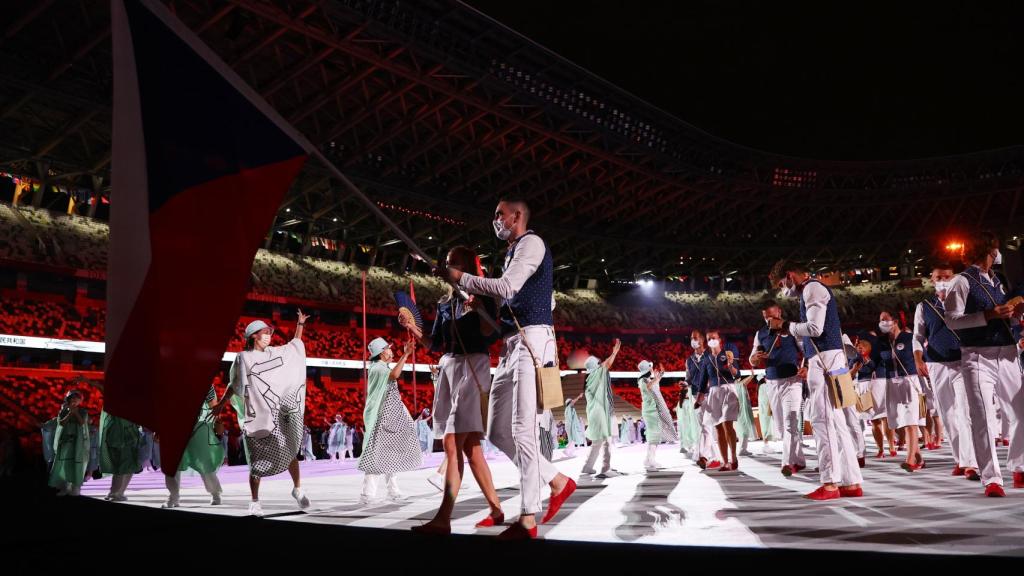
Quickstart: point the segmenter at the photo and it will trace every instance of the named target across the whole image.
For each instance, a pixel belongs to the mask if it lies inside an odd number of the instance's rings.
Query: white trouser
[[[782,464],[805,466],[806,461],[802,445],[803,431],[800,426],[800,414],[802,399],[802,382],[797,376],[789,378],[769,381],[773,386],[775,392],[772,404],[772,417],[777,434],[782,440],[783,449]]]
[[[841,350],[828,350],[816,355],[808,361],[808,384],[809,388],[808,409],[818,452],[818,458],[821,484],[835,483],[843,486],[862,483],[862,477],[857,461],[857,452],[847,428],[843,410],[834,408],[828,396],[825,377],[826,371],[846,367],[845,353]]]
[[[763,424],[760,426],[764,442],[766,447],[770,441],[779,441],[782,437],[782,428],[776,419],[775,406],[775,400],[777,393],[777,384],[778,380],[772,380],[766,379],[764,385],[760,388],[758,396],[759,402],[759,406],[760,422],[764,422],[766,418],[761,406],[766,406],[771,413],[772,424],[770,429]]]
[[[133,475],[134,474],[113,474],[111,481],[111,487],[109,493],[110,496],[116,496],[123,497],[126,489]]]
[[[610,469],[611,453],[613,443],[609,437],[604,439],[592,442],[587,460],[582,470],[583,473],[595,473],[595,466],[599,452],[603,451],[603,455],[602,466],[598,473],[605,473]]]
[[[971,421],[964,384],[959,362],[942,363],[938,362],[929,362],[927,364],[936,404],[957,465],[963,468],[977,468],[977,463],[971,429]]]
[[[856,451],[857,458],[863,458],[865,454],[865,440],[863,420],[860,418],[860,414],[857,410],[855,406],[844,408],[842,411],[845,418],[845,423]]]
[[[397,483],[397,475],[393,473],[385,474],[365,474],[362,488],[361,497],[368,499],[374,499],[377,494],[380,477],[384,478],[387,490],[389,494],[400,494]]]
[[[714,423],[711,417],[710,410],[708,404],[710,400],[709,396],[706,396],[704,401],[697,413],[698,422],[700,426],[700,432],[696,449],[693,453],[694,461],[704,457],[708,462],[715,461],[721,461],[720,450],[717,443],[717,436]]]
[[[538,451],[536,371],[533,360],[519,333],[507,337],[504,341],[498,365],[492,381],[487,431],[487,438],[511,459],[520,472],[522,509],[522,514],[535,514],[541,511],[541,486],[549,483],[558,475],[558,470]],[[553,326],[526,326],[523,331],[540,364],[556,363],[556,347]]]
[[[214,496],[222,494],[222,488],[216,473],[210,473],[208,474],[200,474],[207,492]],[[179,471],[173,476],[164,476],[165,480],[165,485],[169,492],[172,499],[177,500],[180,494],[181,471]]]
[[[975,452],[983,484],[995,483],[1002,486],[1002,475],[996,452],[994,439],[988,425],[990,415],[994,408],[992,397],[996,397],[1002,406],[1004,418],[1008,418],[1010,446],[1007,465],[1014,472],[1024,472],[1024,426],[1020,423],[1024,415],[1024,394],[1022,390],[1022,380],[1016,346],[963,348],[961,365],[964,384],[972,427]]]

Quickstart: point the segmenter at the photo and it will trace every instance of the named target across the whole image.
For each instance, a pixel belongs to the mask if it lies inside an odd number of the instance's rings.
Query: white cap
[[[593,371],[597,369],[600,365],[600,359],[594,356],[589,356],[585,362],[585,368],[589,371]]]
[[[262,320],[254,320],[253,322],[249,323],[245,330],[245,338],[247,339],[259,331],[271,327]]]
[[[380,337],[377,337],[369,343],[368,348],[371,358],[375,357],[382,353],[386,349],[390,347],[390,346],[386,340]]]
[[[653,368],[653,363],[647,360],[642,360],[638,365],[638,370],[641,374],[641,375],[651,371]]]

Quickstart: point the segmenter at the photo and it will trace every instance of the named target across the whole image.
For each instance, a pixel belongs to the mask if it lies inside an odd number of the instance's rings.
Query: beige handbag
[[[533,359],[536,371],[536,378],[538,413],[547,409],[553,410],[562,406],[564,402],[564,398],[561,381],[561,374],[557,358],[557,346],[554,366],[548,367],[543,366],[530,345],[523,330],[510,307],[509,309],[524,344]]]
[[[829,399],[835,409],[840,409],[850,407],[855,405],[859,397],[851,375],[849,371],[841,374],[831,374],[829,370],[825,370],[825,376]],[[822,356],[813,340],[808,338],[815,350],[817,355]]]

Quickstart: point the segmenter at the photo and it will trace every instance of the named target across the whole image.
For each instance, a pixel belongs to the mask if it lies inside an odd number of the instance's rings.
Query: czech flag
[[[159,2],[148,0],[112,0],[114,91],[112,178],[107,304],[105,411],[155,430],[160,436],[164,472],[174,474],[241,312],[254,256],[269,230],[284,196],[313,148],[253,90]]]

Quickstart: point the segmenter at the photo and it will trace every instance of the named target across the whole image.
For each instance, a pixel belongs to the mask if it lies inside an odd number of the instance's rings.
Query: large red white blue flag
[[[105,410],[159,432],[164,469],[174,473],[243,307],[252,261],[286,193],[311,151],[312,146],[164,6],[153,0],[111,0],[114,71],[113,155],[107,307]]]

